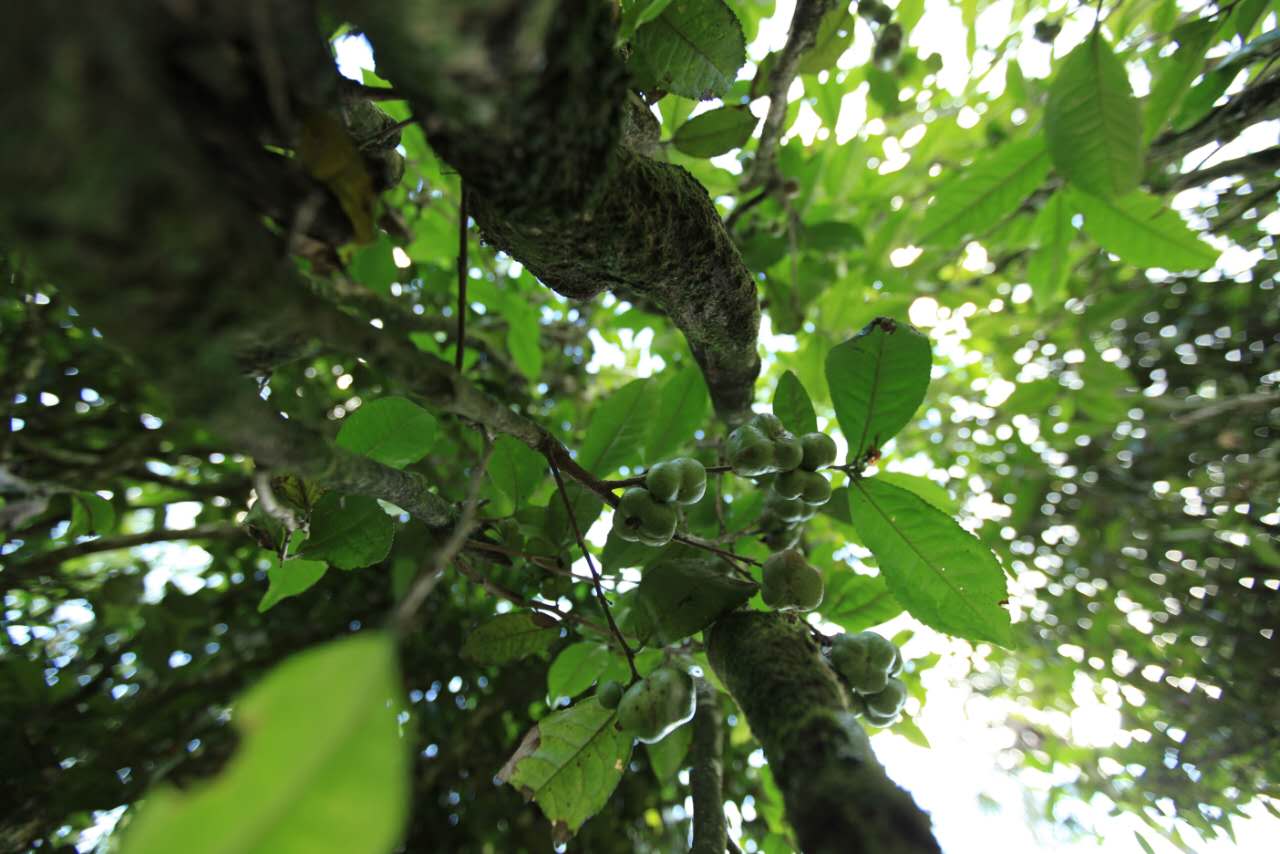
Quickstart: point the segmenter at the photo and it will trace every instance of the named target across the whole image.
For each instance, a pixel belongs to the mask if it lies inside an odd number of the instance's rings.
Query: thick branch
[[[243,529],[233,525],[211,524],[185,529],[161,529],[135,534],[98,538],[39,553],[26,560],[11,564],[0,576],[0,580],[8,584],[38,576],[46,570],[71,560],[92,554],[127,549],[158,542],[236,539],[244,536]]]
[[[1230,176],[1241,176],[1247,180],[1259,175],[1273,177],[1280,168],[1280,145],[1272,147],[1181,175],[1173,182],[1172,189],[1176,192],[1190,187],[1201,186],[1219,178]]]
[[[1193,150],[1208,143],[1231,141],[1249,126],[1280,117],[1280,73],[1235,94],[1226,104],[1215,109],[1194,126],[1182,132],[1168,132],[1154,141],[1148,155],[1148,161],[1174,163]]]
[[[797,74],[802,55],[815,44],[817,32],[823,16],[833,4],[833,0],[797,0],[786,44],[777,59],[769,78],[769,109],[764,122],[752,167],[744,184],[745,189],[772,185],[776,179],[776,149],[784,130],[783,124],[787,108],[787,94]]]
[[[727,842],[727,831],[724,811],[723,784],[723,716],[716,690],[706,679],[699,679],[697,683],[697,709],[692,723],[693,732],[690,750],[691,761],[690,786],[693,803],[693,835],[689,854],[724,854]]]
[[[741,708],[757,740],[761,743],[783,793],[788,817],[806,854],[917,854],[940,851],[933,837],[928,816],[917,807],[909,795],[890,781],[870,750],[869,741],[848,706],[848,698],[833,672],[825,665],[806,625],[800,618],[777,612],[739,611],[722,618],[710,629],[707,652],[712,666]]]

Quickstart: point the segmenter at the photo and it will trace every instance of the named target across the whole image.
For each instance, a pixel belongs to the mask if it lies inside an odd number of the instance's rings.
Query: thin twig
[[[226,524],[211,524],[185,529],[159,529],[140,533],[94,539],[39,553],[26,560],[11,562],[3,575],[11,580],[32,576],[40,570],[61,564],[72,559],[103,552],[126,549],[158,542],[233,539],[244,536],[243,530],[237,526]]]
[[[361,148],[378,147],[389,139],[403,130],[417,123],[418,119],[414,116],[409,117],[396,122],[375,134],[367,139],[361,141]]]
[[[256,471],[253,475],[254,490],[257,496],[258,501],[267,515],[281,524],[285,530],[286,535],[284,539],[286,544],[292,534],[304,526],[293,510],[281,504],[276,498],[270,483],[270,475],[264,471]]]
[[[567,622],[584,627],[612,641],[617,640],[608,628],[572,612],[562,611],[553,605],[532,599],[526,599],[476,571],[460,554],[454,560],[454,564],[462,575],[474,583],[479,585],[489,592],[519,607],[532,609],[545,612]]]
[[[634,661],[634,655],[617,625],[614,619],[603,589],[600,575],[596,568],[581,532],[570,500],[558,467],[554,461],[548,458],[550,467],[576,539],[590,571],[596,596],[610,628],[626,656],[633,679],[638,680],[640,677]]]
[[[465,345],[467,302],[466,298],[468,267],[467,215],[467,195],[465,181],[460,179],[458,224],[458,259],[457,264],[458,290],[456,348],[455,357],[455,370],[462,374]]]
[[[771,194],[771,187],[760,191],[730,211],[724,222],[726,231],[732,232],[737,222],[743,215],[769,198]]]
[[[681,534],[676,534],[672,540],[716,554],[732,561],[739,561],[750,565],[761,566],[760,561],[717,547],[708,541],[691,535]]]

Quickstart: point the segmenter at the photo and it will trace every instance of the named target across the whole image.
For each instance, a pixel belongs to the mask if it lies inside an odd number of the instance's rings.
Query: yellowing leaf
[[[310,175],[325,185],[333,192],[351,223],[358,243],[368,243],[374,239],[374,214],[376,199],[372,181],[358,150],[341,121],[328,113],[315,111],[306,116],[298,146],[298,157]]]

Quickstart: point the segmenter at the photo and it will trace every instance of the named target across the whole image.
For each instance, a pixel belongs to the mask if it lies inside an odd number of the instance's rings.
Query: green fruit
[[[688,505],[696,503],[702,499],[706,490],[706,469],[698,460],[685,457],[671,461],[679,466],[681,477],[679,491],[675,500],[678,504]]]
[[[795,547],[799,543],[801,532],[799,527],[787,525],[779,527],[770,528],[764,535],[762,539],[766,546],[775,551],[779,551]]]
[[[805,475],[810,473],[797,469],[779,474],[775,477],[772,484],[774,492],[781,497],[787,499],[795,499],[800,497],[805,488]]]
[[[863,694],[874,694],[886,689],[897,648],[888,640],[873,632],[863,632],[855,634],[838,635],[833,641],[829,656],[833,667],[853,691]]]
[[[770,413],[761,413],[753,416],[748,423],[761,431],[768,439],[775,440],[787,433],[786,429],[781,421],[777,416]]]
[[[803,451],[800,467],[808,471],[812,471],[833,464],[837,456],[837,446],[833,439],[825,434],[816,432],[803,435],[800,439]]]
[[[864,720],[869,724],[876,727],[886,727],[891,725],[899,719],[899,714],[897,713],[888,716],[884,716],[867,709],[865,713]]]
[[[675,501],[681,488],[682,471],[678,461],[672,460],[658,463],[651,467],[645,477],[645,486],[652,498],[656,501],[665,503]]]
[[[661,546],[669,543],[675,533],[677,514],[673,506],[656,502],[645,488],[633,487],[625,491],[615,512],[613,530],[624,540],[654,546]]]
[[[773,444],[759,429],[748,423],[736,429],[729,436],[726,443],[726,453],[729,464],[737,475],[747,477],[753,477],[773,472]]]
[[[801,463],[803,456],[803,450],[800,440],[790,433],[786,433],[773,440],[774,465],[777,471],[789,471],[797,468]]]
[[[655,742],[691,719],[695,710],[694,683],[688,673],[669,667],[661,667],[627,689],[618,706],[618,723],[623,729],[631,732],[640,740],[647,743]]]
[[[777,610],[798,610],[807,611],[816,608],[822,601],[824,588],[821,573],[809,564],[799,552],[791,549],[774,554],[763,565],[763,581],[762,594],[765,604]]]
[[[802,520],[806,514],[807,508],[803,501],[798,498],[785,498],[778,494],[772,492],[766,496],[765,509],[775,517],[783,522],[792,523]]]
[[[600,684],[596,692],[596,696],[601,706],[607,709],[612,709],[617,708],[623,696],[625,688],[618,682],[611,679]]]
[[[831,499],[832,491],[830,483],[823,475],[810,471],[796,470],[807,476],[803,480],[802,492],[800,497],[803,502],[813,507],[818,507],[827,503]]]
[[[866,706],[869,715],[876,715],[887,718],[894,718],[903,710],[907,697],[906,687],[902,680],[895,678],[889,678],[886,687],[880,691],[869,695],[864,695],[862,699]]]

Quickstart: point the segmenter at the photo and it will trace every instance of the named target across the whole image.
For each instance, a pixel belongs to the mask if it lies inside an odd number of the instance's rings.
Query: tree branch
[[[1172,184],[1172,191],[1177,192],[1191,187],[1200,186],[1218,178],[1239,175],[1247,180],[1262,173],[1272,178],[1280,167],[1280,145],[1272,147],[1178,176]]]
[[[705,679],[699,678],[696,685],[697,699],[696,710],[692,725],[690,788],[693,802],[692,841],[689,854],[724,854],[727,841],[727,831],[724,810],[723,783],[723,716],[715,688]]]
[[[1236,94],[1225,104],[1215,109],[1194,126],[1182,132],[1167,132],[1154,141],[1149,151],[1148,160],[1160,163],[1174,163],[1196,148],[1215,141],[1224,142],[1236,138],[1246,127],[1280,117],[1280,73]]]
[[[10,583],[36,577],[49,569],[71,560],[93,554],[133,548],[138,546],[162,542],[186,540],[234,540],[245,536],[244,531],[236,525],[211,524],[185,529],[159,529],[142,533],[107,537],[101,537],[38,553],[25,560],[10,564],[0,576],[0,580]]]

